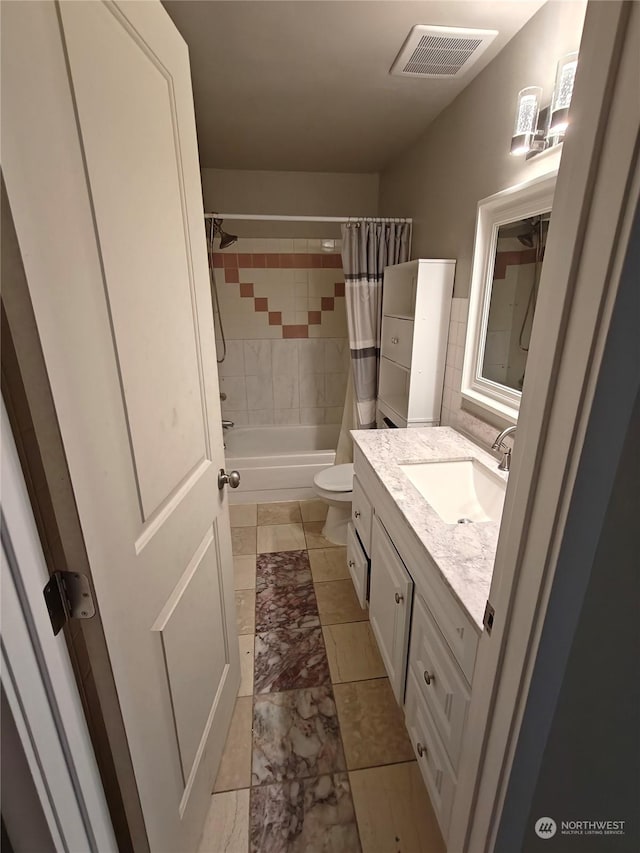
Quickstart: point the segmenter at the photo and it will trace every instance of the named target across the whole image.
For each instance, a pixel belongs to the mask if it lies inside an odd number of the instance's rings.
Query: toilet
[[[347,541],[347,526],[351,518],[354,466],[352,462],[328,467],[317,473],[314,477],[314,490],[318,497],[329,504],[329,508],[323,532],[324,537],[336,545],[345,545]]]

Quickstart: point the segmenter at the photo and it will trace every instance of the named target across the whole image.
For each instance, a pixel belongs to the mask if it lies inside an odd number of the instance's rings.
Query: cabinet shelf
[[[414,317],[413,315],[397,313],[397,312],[394,313],[386,311],[388,312],[384,312],[384,316],[396,319],[413,321]]]
[[[411,374],[411,369],[397,362],[392,358],[389,358],[385,356],[381,356],[381,369],[384,364],[391,366],[407,374]]]
[[[379,390],[379,402],[391,409],[405,421],[407,420],[411,372],[406,368],[386,358],[382,358],[380,365]]]
[[[379,370],[378,412],[377,421],[383,423],[385,415],[400,422],[397,426],[434,426],[439,424],[442,399],[447,342],[455,266],[455,261],[421,259],[385,268],[384,276],[382,314],[381,355]]]

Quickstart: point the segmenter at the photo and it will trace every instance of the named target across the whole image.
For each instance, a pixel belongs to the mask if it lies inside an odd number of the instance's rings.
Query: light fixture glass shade
[[[548,136],[563,134],[566,130],[569,122],[568,116],[573,90],[578,60],[578,52],[573,52],[564,56],[558,63],[554,91],[551,108],[551,115]]]
[[[542,88],[535,86],[522,89],[518,95],[515,119],[510,151],[513,155],[524,154],[529,151],[537,130],[538,119]]]

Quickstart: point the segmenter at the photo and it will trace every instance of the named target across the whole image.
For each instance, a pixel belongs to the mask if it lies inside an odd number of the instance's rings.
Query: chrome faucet
[[[234,427],[235,425],[233,421],[225,419],[222,419],[222,425],[223,429],[230,429]]]
[[[492,446],[493,451],[494,450],[504,449],[503,457],[497,466],[499,470],[508,472],[510,469],[511,455],[512,449],[504,445],[504,439],[516,431],[516,426],[512,425],[504,429],[496,438]]]

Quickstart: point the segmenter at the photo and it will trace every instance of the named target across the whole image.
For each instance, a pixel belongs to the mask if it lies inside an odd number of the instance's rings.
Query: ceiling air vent
[[[417,25],[412,28],[390,71],[391,75],[426,78],[449,78],[462,76],[478,59],[498,34],[497,30],[484,30],[434,26]]]

